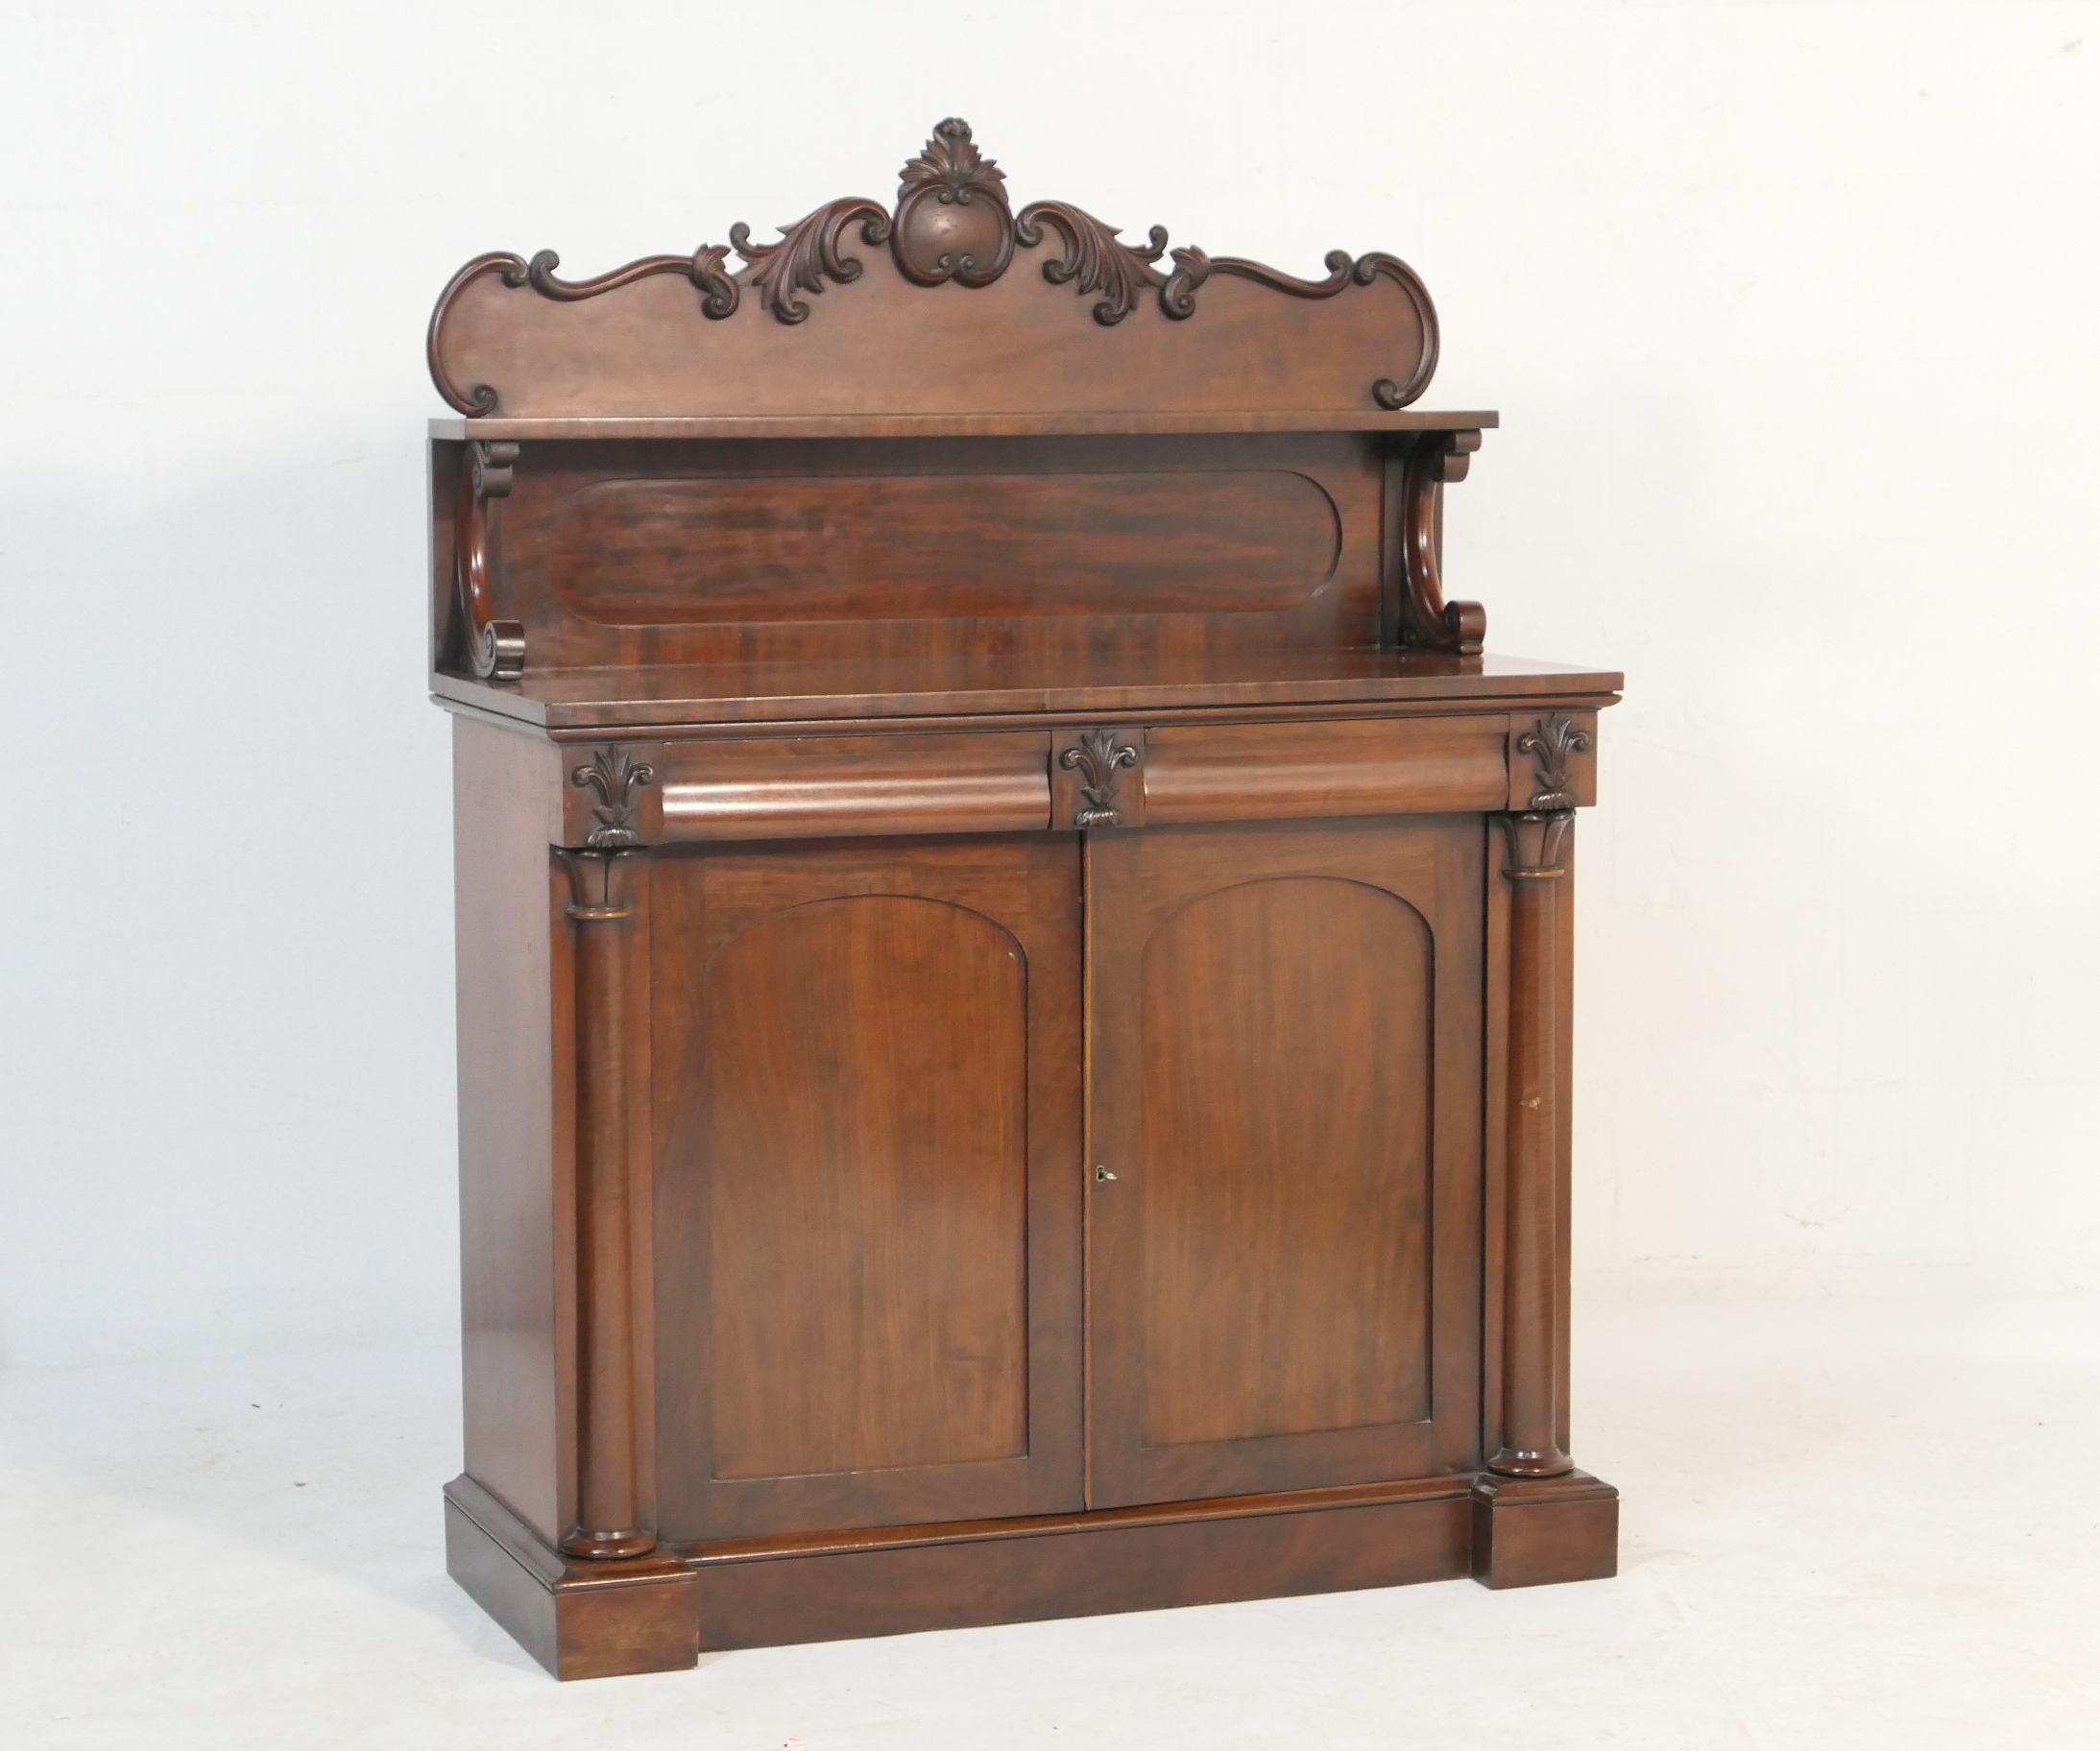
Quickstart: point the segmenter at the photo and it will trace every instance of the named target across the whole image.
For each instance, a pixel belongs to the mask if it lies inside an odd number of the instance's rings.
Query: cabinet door
[[[1426,1476],[1467,1467],[1478,1451],[1484,835],[1473,815],[1097,833],[1088,844],[1089,1111],[1089,1503],[1102,1506]]]
[[[659,1514],[665,1538],[683,1540],[1046,1512],[1080,1506],[1078,847],[1044,835],[766,847],[658,855],[651,884],[659,1152],[656,1262]]]

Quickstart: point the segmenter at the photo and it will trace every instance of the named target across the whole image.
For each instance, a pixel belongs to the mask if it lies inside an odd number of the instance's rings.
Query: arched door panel
[[[1046,839],[760,849],[663,859],[657,899],[659,1061],[673,1039],[658,1187],[659,1488],[666,1529],[685,1539],[1027,1513],[1078,1506],[1076,848]]]
[[[1432,1475],[1465,1465],[1477,1442],[1478,1292],[1482,858],[1477,822],[1432,819],[1099,834],[1088,848],[1092,992],[1090,1242],[1091,1504],[1097,1506]]]

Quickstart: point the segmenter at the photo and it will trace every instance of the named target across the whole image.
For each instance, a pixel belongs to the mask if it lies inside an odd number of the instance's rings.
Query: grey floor
[[[690,1672],[557,1687],[451,1587],[441,1571],[437,1486],[457,1468],[455,1357],[447,1352],[330,1354],[0,1374],[0,1742],[12,1747],[912,1747],[1467,1746],[1525,1740],[1554,1747],[2093,1747],[2100,1739],[2100,1296],[2016,1300],[1841,1301],[1586,1307],[1579,1315],[1577,1456],[1624,1490],[1623,1573],[1615,1582],[1496,1595],[1463,1581],[1385,1592],[714,1656]]]

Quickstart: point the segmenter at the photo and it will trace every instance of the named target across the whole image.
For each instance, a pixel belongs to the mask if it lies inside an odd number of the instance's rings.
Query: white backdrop
[[[2100,936],[2094,788],[2100,120],[2100,6],[2032,4],[1413,4],[707,5],[113,6],[13,2],[0,17],[0,707],[15,798],[0,914],[0,1358],[18,1362],[447,1334],[455,1321],[447,732],[422,692],[422,421],[442,409],[422,366],[422,324],[449,271],[481,249],[558,247],[569,275],[785,221],[844,191],[881,195],[939,116],[964,113],[1020,194],[1065,198],[1121,224],[1313,274],[1328,248],[1395,250],[1423,273],[1443,316],[1446,362],[1423,404],[1505,410],[1448,514],[1452,587],[1488,605],[1492,649],[1624,667],[1629,699],[1604,720],[1605,797],[1581,832],[1577,1270],[1588,1295],[2100,1286]]]

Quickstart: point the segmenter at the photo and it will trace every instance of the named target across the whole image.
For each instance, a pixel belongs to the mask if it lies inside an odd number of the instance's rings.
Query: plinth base
[[[563,1679],[690,1667],[699,1652],[1382,1587],[1474,1575],[1491,1588],[1593,1578],[1615,1573],[1617,1492],[1581,1473],[1549,1480],[1510,1480],[1476,1474],[1410,1482],[995,1521],[699,1545],[634,1560],[579,1563],[562,1557],[470,1477],[447,1485],[447,1568],[452,1576],[550,1672]]]
[[[1482,1473],[1472,1487],[1473,1574],[1482,1584],[1494,1589],[1606,1578],[1617,1572],[1618,1492],[1613,1487],[1579,1471],[1549,1478],[1511,1478]]]

